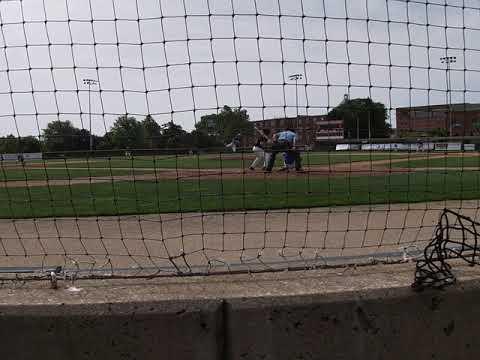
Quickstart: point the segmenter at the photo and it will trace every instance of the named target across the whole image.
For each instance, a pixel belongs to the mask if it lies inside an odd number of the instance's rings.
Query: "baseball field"
[[[40,271],[59,265],[89,274],[107,271],[111,274],[182,274],[195,272],[268,270],[289,267],[307,267],[403,256],[404,249],[422,249],[431,238],[442,207],[461,208],[463,213],[478,219],[478,200],[480,196],[480,156],[476,153],[413,153],[307,152],[302,154],[305,172],[279,172],[282,162],[280,155],[273,173],[247,169],[253,158],[252,153],[154,156],[70,158],[0,163],[0,273],[29,270]]]
[[[253,210],[392,203],[405,203],[459,199],[475,199],[480,197],[480,156],[476,153],[409,153],[311,152],[302,154],[305,173],[287,172],[276,172],[281,166],[281,156],[277,158],[276,169],[270,174],[265,174],[259,169],[252,171],[247,168],[254,157],[250,153],[152,156],[75,158],[35,161],[25,163],[3,162],[0,169],[0,218],[62,217],[209,211],[242,210]]]

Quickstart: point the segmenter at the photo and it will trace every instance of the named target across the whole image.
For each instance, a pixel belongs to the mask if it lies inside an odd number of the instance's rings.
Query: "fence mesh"
[[[447,207],[478,219],[480,158],[477,152],[480,121],[480,6],[479,0],[167,0],[6,0],[0,2],[0,149],[0,166],[0,271],[3,275],[24,273],[36,275],[61,269],[83,276],[149,276],[280,270],[400,260],[418,255],[431,239],[441,211]],[[294,145],[289,135],[272,136],[290,127],[297,133]],[[270,164],[264,158],[275,154]]]
[[[416,265],[415,280],[412,287],[417,290],[422,290],[427,287],[442,288],[448,285],[455,283],[456,278],[452,270],[452,266],[447,262],[460,259],[471,266],[478,265],[478,231],[477,229],[480,224],[470,218],[453,211],[446,209],[442,212],[438,225],[435,230],[435,235],[432,240],[425,249],[422,256]]]

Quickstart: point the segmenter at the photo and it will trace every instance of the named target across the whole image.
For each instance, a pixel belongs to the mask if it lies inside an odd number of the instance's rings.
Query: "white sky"
[[[446,103],[446,71],[439,58],[446,55],[457,56],[457,63],[452,65],[453,102],[480,102],[480,0],[151,0],[2,0],[0,4],[0,134],[37,135],[52,119],[70,120],[78,127],[88,128],[88,88],[81,80],[85,78],[99,79],[100,84],[91,88],[93,133],[103,134],[118,116],[126,113],[136,115],[140,121],[149,112],[160,123],[172,120],[190,131],[203,114],[215,112],[224,105],[241,106],[247,109],[252,120],[295,115],[295,85],[287,79],[289,74],[302,73],[304,78],[299,82],[299,110],[301,114],[323,114],[338,104],[347,92],[352,97],[370,97],[385,104],[390,111],[393,125],[396,107]]]

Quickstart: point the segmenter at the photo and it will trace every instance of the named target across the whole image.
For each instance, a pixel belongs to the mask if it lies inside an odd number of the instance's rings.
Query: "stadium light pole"
[[[300,80],[304,77],[303,76],[302,74],[293,74],[289,76],[289,80],[293,80],[295,81],[296,107],[296,113],[297,123],[298,121],[298,117],[299,113],[298,108],[298,80]]]
[[[91,86],[94,85],[98,85],[98,81],[93,79],[83,79],[83,81],[84,85],[88,85],[88,102],[89,122],[89,148],[91,152],[93,149],[93,145],[92,124],[91,103]]]
[[[452,102],[451,87],[451,83],[450,64],[455,63],[456,63],[456,56],[447,56],[445,57],[441,57],[440,60],[442,64],[446,64],[446,72],[447,88],[448,110],[449,132],[449,136],[452,137],[453,135]]]

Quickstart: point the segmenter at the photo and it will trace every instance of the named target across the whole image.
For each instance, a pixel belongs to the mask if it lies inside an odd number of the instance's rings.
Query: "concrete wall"
[[[468,280],[443,291],[428,291],[416,293],[403,283],[399,287],[396,274],[385,274],[383,283],[371,276],[301,278],[300,273],[289,280],[276,279],[266,282],[251,280],[226,282],[201,280],[194,284],[179,283],[174,286],[132,287],[128,293],[138,301],[125,302],[118,291],[108,291],[104,297],[118,297],[118,302],[93,303],[90,297],[102,290],[95,287],[81,295],[73,295],[72,305],[66,302],[70,294],[57,290],[42,290],[44,295],[24,289],[10,291],[4,296],[0,293],[0,359],[45,359],[54,360],[99,359],[103,360],[136,359],[265,359],[285,360],[300,359],[403,359],[474,359],[480,357],[480,280]],[[32,298],[16,305],[15,296],[23,297],[30,293]],[[353,291],[340,289],[350,282]],[[377,288],[363,289],[366,284],[377,284]],[[395,279],[398,285],[392,286],[387,279]],[[45,296],[44,304],[38,304],[40,296]],[[189,294],[191,300],[177,300]]]
[[[346,359],[386,359],[390,360],[421,359],[471,359],[480,357],[480,344],[478,337],[480,330],[480,293],[478,287],[473,291],[452,291],[416,294],[409,289],[397,290],[392,293],[388,290],[362,294],[346,294],[331,296],[311,296],[284,298],[231,300],[228,305],[228,354],[224,359]]]
[[[0,337],[1,341],[0,352],[0,359],[11,360],[59,360],[94,359],[98,360],[153,359],[219,359],[223,346],[221,342],[221,301],[183,301],[152,303],[138,303],[55,306],[17,306],[0,307]]]

